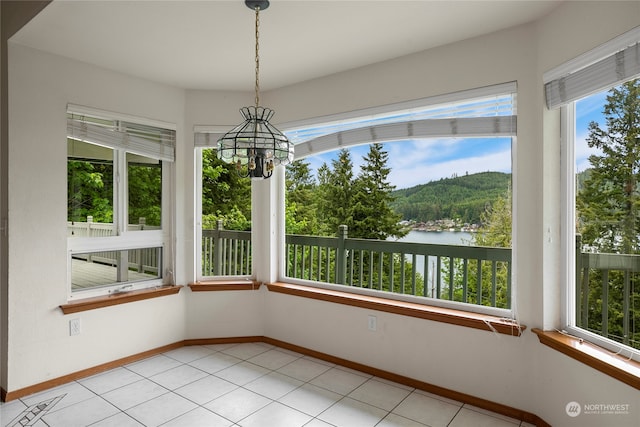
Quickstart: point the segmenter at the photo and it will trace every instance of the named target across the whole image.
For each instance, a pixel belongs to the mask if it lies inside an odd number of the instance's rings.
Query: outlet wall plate
[[[377,320],[376,316],[370,315],[368,317],[368,329],[371,331],[376,331],[377,329]]]
[[[75,318],[77,319],[71,319],[69,322],[69,332],[70,336],[79,335],[81,332],[81,322],[80,318]]]

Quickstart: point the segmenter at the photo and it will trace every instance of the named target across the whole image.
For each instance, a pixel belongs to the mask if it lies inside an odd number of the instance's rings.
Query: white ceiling
[[[254,76],[254,12],[246,7],[243,0],[181,1],[144,0],[140,1],[79,1],[55,0],[12,38],[13,42],[161,83],[188,89],[253,90]],[[533,21],[547,14],[560,4],[559,0],[438,1],[418,0],[408,1],[272,0],[269,8],[260,13],[260,89],[268,90],[363,66]]]

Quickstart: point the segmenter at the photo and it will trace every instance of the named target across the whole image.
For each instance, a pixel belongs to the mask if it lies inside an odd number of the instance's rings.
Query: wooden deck
[[[117,267],[98,263],[88,262],[78,259],[72,259],[72,291],[83,289],[117,284]],[[129,281],[138,281],[155,279],[158,277],[153,274],[147,274],[129,270],[128,273]]]

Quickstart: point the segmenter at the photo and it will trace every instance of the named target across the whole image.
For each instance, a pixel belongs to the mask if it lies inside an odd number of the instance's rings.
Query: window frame
[[[631,347],[576,326],[576,277],[575,224],[576,202],[575,177],[576,102],[593,94],[608,90],[640,75],[635,75],[640,69],[637,63],[638,45],[640,41],[640,25],[544,73],[543,80],[549,109],[559,107],[560,113],[560,197],[558,201],[560,209],[560,237],[561,265],[560,278],[562,282],[560,293],[560,333],[571,335],[581,340],[585,340],[616,354],[624,354],[629,360],[640,361],[640,351]],[[571,80],[580,81],[580,85],[571,83],[566,93],[563,85]]]
[[[515,273],[517,264],[516,243],[517,211],[517,196],[514,190],[517,185],[517,132],[515,128],[511,137],[512,233],[511,261],[512,267],[511,308],[505,309],[446,300],[398,294],[370,289],[293,278],[286,276],[286,250],[285,237],[286,233],[284,217],[286,193],[284,171],[279,178],[276,198],[280,212],[278,251],[277,281],[316,288],[381,298],[386,300],[413,303],[425,306],[431,306],[511,319],[517,319],[517,277]],[[517,82],[509,82],[404,102],[386,105],[283,124],[281,128],[285,134],[309,127],[328,125],[336,125],[361,118],[376,118],[384,115],[440,105],[460,103],[484,97],[504,95],[508,93],[513,97],[513,117],[517,117]],[[340,140],[337,145],[330,148],[326,141],[331,139],[331,134],[315,138],[323,141],[323,151],[313,152],[306,140],[295,144],[295,160],[328,151],[348,147],[355,144],[344,143]],[[470,137],[462,134],[459,138]],[[303,148],[301,157],[299,148]],[[496,137],[503,137],[506,135],[496,135]],[[434,119],[434,123],[442,120]]]
[[[204,150],[211,149],[215,149],[217,145],[217,140],[221,137],[229,130],[230,126],[214,125],[195,125],[193,129],[194,135],[194,183],[195,205],[194,218],[195,230],[194,235],[195,239],[194,246],[194,275],[196,282],[223,281],[238,281],[238,283],[246,283],[255,279],[255,267],[252,267],[252,274],[244,275],[214,275],[206,276],[202,274],[202,205],[203,185],[202,181],[203,165],[202,159]],[[255,218],[252,205],[252,218]]]
[[[103,237],[67,237],[67,301],[73,301],[129,291],[146,289],[161,286],[167,281],[173,282],[172,272],[174,263],[171,237],[173,226],[173,186],[172,181],[174,162],[149,153],[142,154],[134,150],[129,150],[125,147],[109,147],[113,152],[114,191],[113,198],[113,216],[116,235]],[[161,256],[158,274],[159,278],[144,280],[121,282],[79,290],[72,290],[72,255],[97,252],[144,249],[161,248]],[[159,229],[136,230],[128,231],[129,190],[127,153],[141,155],[161,162],[162,187],[161,192],[161,224]],[[109,120],[126,122],[134,127],[137,125],[156,128],[173,133],[173,147],[175,151],[175,132],[176,128],[174,124],[115,113],[69,104],[66,112]],[[99,141],[87,141],[86,143],[100,145]],[[71,136],[67,131],[67,139]]]
[[[640,361],[640,350],[597,334],[576,326],[576,279],[575,216],[576,212],[575,169],[576,118],[576,100],[560,107],[561,127],[561,168],[565,172],[561,174],[561,225],[563,229],[561,239],[561,250],[564,259],[562,277],[564,284],[561,294],[561,312],[562,332],[590,342],[617,354],[623,354],[631,360]]]

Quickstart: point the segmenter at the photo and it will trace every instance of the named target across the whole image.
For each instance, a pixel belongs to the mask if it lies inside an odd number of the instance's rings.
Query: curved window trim
[[[517,81],[509,82],[392,104],[385,105],[282,124],[280,128],[286,133],[309,127],[353,121],[358,118],[369,119],[386,115],[393,112],[404,112],[421,108],[461,102],[478,98],[503,95],[509,93],[513,96],[513,116],[506,116],[510,122],[509,131],[511,135],[511,161],[512,189],[517,189],[517,179],[515,171],[517,170],[517,134],[516,129],[517,113]],[[487,315],[509,320],[512,324],[517,324],[517,283],[514,275],[511,295],[512,309],[503,309],[436,299],[420,300],[401,295],[384,294],[381,298],[392,304],[408,301],[425,307],[446,308],[465,313]],[[278,247],[279,248],[277,281],[302,285],[319,289],[335,289],[339,292],[356,295],[361,294],[370,295],[367,289],[302,280],[285,276],[285,236],[286,232],[284,224],[285,190],[284,173],[278,186],[277,202],[279,207],[280,227]],[[516,271],[517,257],[514,249],[518,238],[515,234],[517,213],[517,194],[512,190],[512,271]],[[296,150],[295,161],[299,159],[309,154],[304,141],[295,145],[296,149],[302,146],[304,155],[300,157]],[[324,146],[322,150],[326,151],[343,148],[336,140],[334,147]]]
[[[438,95],[396,103],[367,108],[348,112],[333,114],[325,116],[284,123],[279,126],[285,133],[321,124],[335,124],[365,117],[370,118],[386,115],[392,112],[404,112],[435,105],[455,103],[478,98],[493,96],[498,94],[513,93],[517,92],[517,85],[515,81],[503,83]]]

